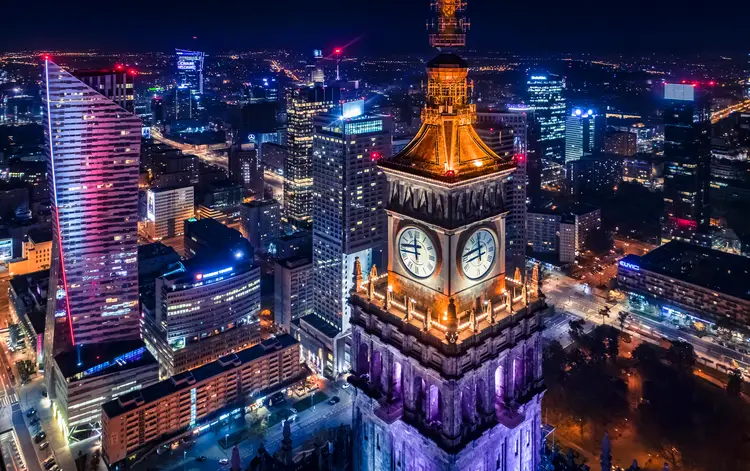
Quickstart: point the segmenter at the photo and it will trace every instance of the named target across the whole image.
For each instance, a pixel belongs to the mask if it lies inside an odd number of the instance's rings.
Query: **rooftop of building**
[[[285,234],[279,237],[279,241],[291,241],[308,238],[312,237],[312,231],[299,230],[290,234]]]
[[[144,404],[152,403],[179,391],[191,388],[197,383],[214,377],[226,371],[234,369],[263,357],[294,345],[298,343],[291,335],[286,334],[268,339],[255,346],[223,357],[218,360],[200,367],[174,376],[145,388],[121,396],[117,399],[103,404],[102,408],[108,417],[112,418],[137,408]]]
[[[750,301],[750,259],[745,257],[703,247],[679,241],[672,241],[642,256],[628,255],[620,261],[620,268],[643,270],[654,272],[685,282],[720,292],[735,297]]]
[[[50,275],[50,270],[42,270],[40,271],[14,276],[10,281],[10,285],[14,292],[19,295],[26,293],[31,289],[38,286],[45,288],[48,286]]]
[[[36,244],[47,242],[51,242],[53,238],[53,233],[51,229],[44,229],[36,228],[30,230],[27,234],[27,238],[32,242]]]
[[[568,204],[560,205],[554,204],[551,206],[544,206],[530,207],[527,212],[528,213],[563,215],[561,216],[569,215],[580,216],[592,213],[601,209],[599,207],[585,203],[574,203],[572,204]]]
[[[249,208],[262,207],[276,205],[280,204],[278,200],[274,199],[269,199],[257,200],[258,199],[243,203],[241,205]]]
[[[123,66],[118,64],[113,68],[87,69],[76,69],[73,73],[74,76],[79,77],[85,77],[106,76],[114,74],[118,74],[127,75],[129,70]],[[132,77],[134,74],[133,69],[129,69],[131,70],[130,76]]]
[[[199,220],[188,220],[185,224],[185,233],[186,237],[194,237],[198,239],[214,241],[217,243],[225,243],[234,242],[243,238],[240,232],[225,225],[213,218],[203,218]]]
[[[303,322],[309,325],[329,338],[334,338],[342,332],[339,329],[325,321],[323,318],[315,314],[310,314],[292,321],[299,325]]]
[[[148,191],[155,193],[162,193],[172,191],[185,189],[189,188],[194,189],[194,185],[190,184],[185,184],[179,185],[175,184],[173,185],[168,185],[156,187],[151,187]]]
[[[309,255],[297,255],[283,259],[277,261],[277,264],[283,267],[288,269],[292,269],[307,265],[312,264],[312,259]]]
[[[141,339],[98,343],[78,345],[72,350],[55,356],[55,360],[64,378],[68,381],[85,379],[152,364],[156,364],[156,360],[146,349]]]
[[[155,258],[159,257],[172,256],[177,255],[176,251],[172,248],[160,242],[157,242],[138,246],[138,256],[139,260],[143,260]]]

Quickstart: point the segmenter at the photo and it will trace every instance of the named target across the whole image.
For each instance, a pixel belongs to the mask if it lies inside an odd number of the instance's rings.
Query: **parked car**
[[[343,388],[341,389],[347,389],[351,387],[351,384],[347,382],[344,382],[341,387]]]
[[[46,433],[43,431],[36,435],[34,439],[35,443],[39,443],[45,439],[46,437]]]
[[[328,402],[330,405],[334,405],[340,402],[340,398],[337,396],[332,396],[328,401]]]
[[[49,442],[45,440],[39,444],[39,449],[42,450],[43,450],[49,446]]]
[[[44,468],[48,470],[53,467],[56,463],[54,457],[50,456],[50,457],[45,460],[44,460],[42,464]]]
[[[228,464],[229,460],[226,458],[221,458],[219,462],[220,465],[224,465]]]
[[[35,425],[39,423],[40,421],[38,417],[36,417],[30,421],[30,425]]]
[[[28,409],[26,413],[26,417],[30,417],[35,414],[36,414],[36,412],[35,408],[31,407],[33,408]]]
[[[207,459],[206,456],[202,455],[196,458],[196,461],[201,462],[206,460]]]

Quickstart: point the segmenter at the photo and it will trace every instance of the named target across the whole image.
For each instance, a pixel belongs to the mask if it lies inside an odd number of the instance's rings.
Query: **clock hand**
[[[481,258],[483,254],[484,256],[484,252],[479,251],[478,255],[467,261],[466,262],[468,263],[474,261],[472,260],[480,259],[481,262]]]
[[[467,252],[462,256],[465,258],[469,256],[475,252],[476,252],[481,249],[479,248],[481,247],[477,247]]]

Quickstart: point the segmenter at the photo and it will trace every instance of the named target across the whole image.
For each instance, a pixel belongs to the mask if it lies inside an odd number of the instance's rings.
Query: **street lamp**
[[[186,460],[187,450],[184,450],[183,455],[183,471],[185,471]]]
[[[226,434],[225,437],[225,450],[228,446],[228,434]]]

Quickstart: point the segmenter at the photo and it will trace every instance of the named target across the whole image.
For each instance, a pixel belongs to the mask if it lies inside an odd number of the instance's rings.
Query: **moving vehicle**
[[[334,405],[340,402],[340,400],[339,396],[332,396],[328,401],[328,402],[330,405]]]
[[[224,465],[228,464],[229,460],[226,458],[222,458],[219,462],[220,465]]]

